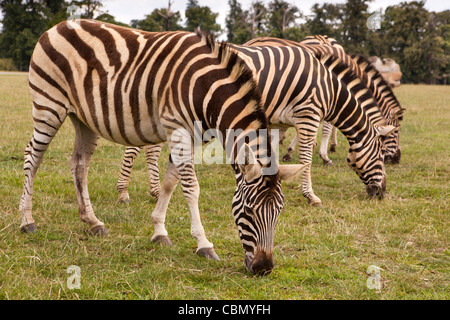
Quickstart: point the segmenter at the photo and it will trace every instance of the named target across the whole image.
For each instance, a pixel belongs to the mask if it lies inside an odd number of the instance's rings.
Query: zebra
[[[302,171],[302,166],[289,167],[281,166],[275,161],[270,139],[264,132],[268,124],[252,74],[226,42],[218,45],[209,37],[201,33],[177,32],[151,33],[91,20],[61,22],[43,34],[38,41],[30,62],[29,85],[32,96],[34,128],[32,137],[25,150],[24,173],[24,189],[19,206],[22,216],[21,231],[32,232],[37,230],[32,214],[32,199],[33,181],[46,149],[68,115],[75,129],[75,145],[69,161],[77,196],[80,218],[89,225],[89,232],[94,235],[108,235],[108,229],[94,214],[87,187],[87,177],[90,160],[100,137],[123,145],[140,147],[167,141],[171,153],[158,200],[151,216],[154,227],[152,242],[171,245],[165,225],[165,217],[171,194],[180,180],[191,216],[191,234],[197,242],[197,255],[218,261],[213,244],[207,239],[198,208],[199,188],[189,147],[194,131],[194,121],[202,122],[201,131],[212,127],[225,134],[225,144],[233,146],[227,154],[231,158],[236,177],[236,189],[232,205],[232,210],[245,254],[244,262],[250,272],[257,274],[270,272],[274,266],[272,250],[276,223],[284,203],[280,179]],[[240,129],[240,135],[226,135],[229,129]],[[180,143],[181,138],[188,138],[185,144]],[[278,169],[271,173],[267,168]]]
[[[126,204],[130,199],[128,191],[128,187],[130,179],[131,169],[135,159],[142,149],[142,147],[134,147],[128,146],[125,151],[119,178],[116,185],[116,189],[119,195],[119,201]],[[146,158],[147,168],[149,176],[150,195],[156,198],[158,198],[160,194],[160,187],[159,172],[158,159],[164,143],[159,143],[161,144],[147,145],[143,147],[145,152]]]
[[[387,123],[399,127],[405,110],[398,101],[389,85],[384,79],[381,73],[371,64],[367,58],[362,55],[356,54],[347,55],[341,45],[334,39],[327,36],[316,35],[307,37],[303,39],[298,43],[290,40],[267,37],[257,38],[249,41],[244,45],[255,46],[269,45],[272,46],[300,46],[308,50],[314,55],[319,58],[328,54],[332,54],[338,57],[359,77],[372,92]],[[384,159],[386,163],[390,162],[396,164],[400,162],[401,152],[398,128],[384,138],[383,142],[385,146],[385,155]],[[336,135],[337,131],[336,127],[331,126],[328,122],[324,122],[322,136],[322,141],[320,145],[319,154],[325,165],[332,165],[332,161],[328,158],[327,151],[328,141],[331,135],[331,141],[330,152],[334,152],[337,145]],[[282,160],[287,161],[291,160],[297,141],[295,136]]]
[[[369,196],[383,198],[385,191],[385,175],[383,162],[381,138],[397,128],[392,125],[385,125],[385,121],[373,96],[356,75],[338,57],[331,55],[324,56],[319,60],[308,51],[299,46],[271,47],[252,47],[233,45],[231,46],[252,70],[262,95],[262,100],[271,127],[285,130],[290,126],[295,126],[301,142],[300,163],[307,166],[303,173],[302,192],[311,205],[321,205],[321,200],[314,193],[311,183],[310,170],[312,155],[311,151],[318,125],[324,119],[333,123],[345,134],[350,143],[348,162],[364,183]],[[341,114],[348,115],[348,119],[342,118]],[[358,118],[351,116],[358,113]],[[373,128],[373,122],[378,125]]]

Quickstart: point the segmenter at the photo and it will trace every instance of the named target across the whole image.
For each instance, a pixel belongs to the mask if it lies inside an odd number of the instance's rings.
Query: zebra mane
[[[338,75],[340,79],[347,87],[349,84],[353,84],[349,90],[354,95],[359,92],[363,92],[363,94],[359,95],[357,99],[360,103],[364,101],[370,101],[370,105],[364,106],[364,109],[376,107],[376,112],[372,112],[369,117],[374,120],[380,122],[379,124],[386,124],[385,118],[383,117],[379,106],[371,90],[367,88],[363,82],[351,68],[350,66],[343,61],[340,57],[336,56],[331,53],[328,53],[321,57],[320,61],[326,68],[331,70],[337,77]]]
[[[386,98],[391,99],[394,103],[394,108],[399,108],[399,111],[403,109],[400,104],[392,90],[381,74],[370,61],[368,58],[360,54],[350,54],[351,58],[360,66],[367,75],[372,74],[372,81],[377,80],[375,79],[380,79],[379,83],[379,87],[383,87],[382,90],[383,93],[387,93]]]
[[[195,32],[206,44],[210,49],[212,53],[216,54],[218,60],[221,65],[223,65],[230,74],[231,78],[239,87],[247,86],[248,90],[247,96],[249,97],[249,101],[253,100],[255,101],[253,113],[260,122],[262,128],[267,128],[268,124],[267,118],[265,114],[265,111],[261,103],[261,95],[256,81],[253,76],[252,72],[243,59],[240,58],[236,50],[232,49],[229,43],[225,41],[218,43],[215,39],[215,35],[207,31],[196,29]]]

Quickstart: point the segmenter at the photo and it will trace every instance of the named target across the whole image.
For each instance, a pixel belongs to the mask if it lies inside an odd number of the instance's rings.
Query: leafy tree
[[[382,51],[385,55],[394,59],[401,67],[403,75],[402,80],[406,82],[431,82],[435,73],[434,69],[438,68],[436,59],[443,54],[442,47],[443,43],[436,33],[430,14],[424,7],[424,1],[414,1],[410,2],[403,2],[398,5],[388,7],[385,12],[382,28],[386,30],[383,38],[385,47]]]
[[[199,6],[197,0],[189,0],[185,13],[186,19],[186,30],[190,31],[194,31],[196,28],[200,28],[202,30],[209,31],[216,35],[220,34],[221,27],[216,21],[218,14],[211,11],[211,9],[207,6]]]
[[[77,1],[75,0],[71,2],[71,4],[80,7],[82,13],[81,14],[81,18],[92,19],[96,16],[103,14],[104,13],[99,10],[103,6],[102,1],[98,0],[85,0]]]
[[[131,26],[145,31],[158,32],[165,31],[169,31],[182,30],[183,28],[179,23],[181,20],[181,16],[179,12],[170,12],[169,23],[167,21],[167,9],[156,9],[150,14],[145,16],[143,20],[131,20]]]
[[[228,2],[229,8],[229,12],[225,20],[225,22],[227,33],[227,41],[234,43],[240,43],[242,39],[242,34],[248,33],[246,32],[248,29],[247,21],[245,20],[245,16],[240,4],[237,0],[229,0]],[[245,34],[244,38],[246,38]]]
[[[371,0],[347,0],[343,9],[342,34],[342,44],[347,51],[353,53],[368,54],[367,36],[368,32],[367,24],[367,20],[369,16],[367,12],[368,4]]]
[[[157,12],[164,20],[164,31],[170,31],[179,29],[177,23],[177,22],[180,18],[180,16],[179,12],[175,12],[171,10],[172,1],[168,0],[168,4],[167,9],[159,10],[157,10]]]
[[[48,11],[44,4],[30,0],[26,1],[14,0],[4,0],[0,2],[0,6],[3,14],[3,18],[2,22],[3,26],[2,35],[0,45],[0,56],[7,58],[12,58],[14,63],[21,70],[27,70],[33,49],[40,35],[47,29],[48,21],[46,17]]]
[[[274,0],[268,4],[269,8],[268,28],[271,36],[282,38],[286,38],[287,34],[287,29],[295,24],[295,19],[300,17],[300,13],[299,9],[295,6],[285,1],[281,0]]]
[[[265,24],[266,10],[263,3],[260,1],[253,2],[248,10],[242,10],[240,3],[236,0],[229,0],[229,4],[230,10],[226,18],[227,40],[234,43],[241,44],[246,42],[256,37],[265,35],[264,28],[265,30]]]
[[[307,19],[306,26],[311,36],[312,35],[326,35],[335,39],[342,42],[342,31],[344,4],[339,4],[325,3],[321,5],[315,3],[312,8],[312,17]]]
[[[435,24],[437,34],[442,40],[443,56],[440,58],[443,60],[441,69],[437,78],[436,79],[438,83],[447,84],[449,83],[450,75],[450,10],[446,10],[442,12],[432,13],[435,17],[436,21],[436,26]]]
[[[251,5],[249,12],[250,26],[250,38],[252,39],[258,36],[263,36],[265,33],[265,28],[264,26],[266,21],[267,15],[267,10],[265,7],[263,2],[259,1],[254,1]]]
[[[115,17],[110,14],[106,12],[107,13],[103,13],[96,17],[95,20],[104,22],[121,26],[128,27],[130,26],[126,24],[118,21],[115,18]]]

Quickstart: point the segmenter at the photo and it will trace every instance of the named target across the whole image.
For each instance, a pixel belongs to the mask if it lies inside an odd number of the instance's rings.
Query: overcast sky
[[[103,0],[103,10],[107,11],[116,18],[117,21],[128,23],[133,19],[143,19],[145,15],[151,13],[154,9],[159,8],[167,7],[168,0]],[[228,0],[197,0],[201,6],[209,6],[213,12],[219,13],[218,21],[225,29],[225,18],[228,12]],[[286,0],[299,8],[303,14],[307,15],[311,14],[310,8],[316,3],[321,4],[325,2],[332,3],[345,3],[345,0]],[[450,9],[450,0],[427,0],[425,6],[428,11],[441,11]],[[397,0],[373,0],[369,7],[369,11],[379,10],[381,8],[385,9],[388,5],[394,5],[405,1]],[[180,11],[184,22],[184,12],[186,8],[187,0],[173,0],[172,11]],[[248,9],[253,0],[241,0],[240,2],[244,10]],[[267,4],[272,0],[261,0]]]

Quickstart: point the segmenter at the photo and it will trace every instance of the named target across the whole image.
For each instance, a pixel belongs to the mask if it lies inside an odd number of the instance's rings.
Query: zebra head
[[[388,115],[387,124],[396,126],[397,128],[388,134],[383,138],[383,143],[386,150],[384,158],[384,162],[387,163],[397,164],[400,162],[401,154],[399,131],[400,122],[403,118],[403,116],[405,109],[403,108],[397,108],[390,111]]]
[[[254,274],[261,275],[265,275],[270,273],[274,266],[273,257],[273,245],[275,229],[279,215],[283,208],[284,198],[281,188],[281,179],[288,179],[300,173],[307,166],[299,165],[283,165],[278,166],[278,173],[271,175],[267,175],[263,174],[263,166],[256,158],[251,148],[246,143],[241,149],[237,158],[237,163],[236,180],[237,184],[233,200],[232,207],[233,216],[238,229],[240,239],[246,254],[244,263],[248,270]]]
[[[386,177],[384,165],[384,156],[385,150],[382,139],[397,128],[397,127],[390,125],[385,125],[383,126],[373,126],[374,134],[370,135],[372,137],[362,145],[360,144],[356,144],[351,146],[347,157],[347,161],[349,165],[366,185],[366,191],[371,198],[377,197],[381,199],[383,198],[386,190]]]

